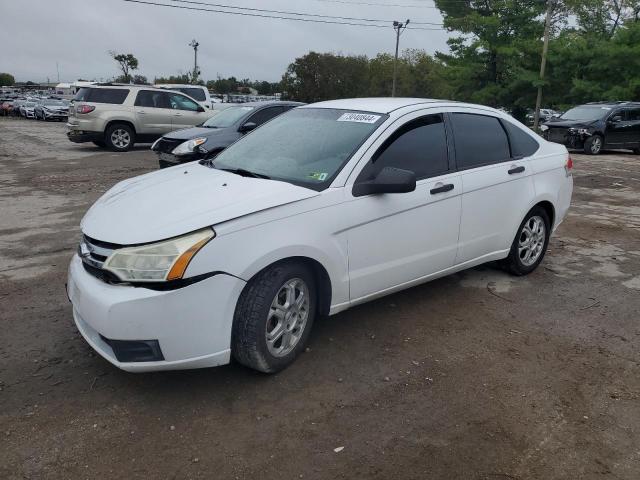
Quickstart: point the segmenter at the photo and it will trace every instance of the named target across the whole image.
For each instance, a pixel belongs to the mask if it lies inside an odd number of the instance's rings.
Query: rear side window
[[[116,104],[123,104],[129,93],[129,89],[101,88],[86,88],[84,87],[79,90],[74,98],[77,101],[82,101],[95,103]]]
[[[138,92],[135,103],[135,106],[155,108],[160,108],[171,109],[171,104],[169,99],[169,95],[167,92],[144,90]]]
[[[408,170],[414,172],[418,180],[443,174],[448,171],[448,156],[446,135],[442,114],[422,117],[409,122],[397,129],[384,143],[365,167],[359,176],[357,181],[365,181],[373,179],[384,167],[393,167]]]
[[[509,121],[503,119],[502,123],[508,133],[512,157],[527,157],[532,155],[539,149],[539,145],[537,141],[521,129]]]
[[[631,121],[640,121],[640,108],[636,108],[638,109],[630,109],[625,112],[627,112],[626,119],[624,120]]]
[[[456,158],[459,169],[469,169],[484,165],[499,163],[510,159],[510,152],[507,134],[497,118],[478,114],[455,113],[450,114],[455,137]]]

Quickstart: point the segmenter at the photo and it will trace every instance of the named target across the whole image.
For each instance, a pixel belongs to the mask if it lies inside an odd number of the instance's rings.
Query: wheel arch
[[[130,120],[120,119],[111,119],[113,120],[109,120],[105,125],[104,130],[105,137],[108,129],[112,126],[116,124],[124,124],[131,128],[132,129],[134,134],[138,134],[134,125]]]
[[[252,275],[247,281],[249,281],[261,272],[275,265],[283,263],[292,262],[300,263],[308,267],[313,273],[315,278],[318,296],[318,313],[324,316],[328,316],[330,311],[332,296],[332,283],[329,273],[323,264],[318,260],[309,256],[299,255],[281,258],[272,262],[263,267]]]

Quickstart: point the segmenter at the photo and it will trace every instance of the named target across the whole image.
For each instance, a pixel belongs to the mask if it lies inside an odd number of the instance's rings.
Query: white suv
[[[69,267],[68,291],[77,328],[96,351],[113,364],[128,371],[194,368],[226,364],[232,355],[238,362],[264,372],[275,372],[289,365],[303,349],[317,316],[335,314],[355,305],[485,262],[498,260],[514,275],[529,274],[542,262],[551,234],[567,215],[572,193],[572,163],[564,146],[547,142],[503,112],[483,106],[441,101],[379,98],[331,101],[299,107],[273,119],[230,146],[211,161],[161,170],[117,184],[92,206],[80,224],[84,238]]]
[[[207,88],[201,85],[185,84],[155,84],[155,87],[159,88],[168,89],[181,92],[189,96],[199,102],[204,108],[211,109],[213,103],[218,103],[213,101]]]
[[[129,150],[136,143],[151,142],[172,131],[194,126],[207,120],[212,114],[193,99],[181,92],[169,91],[148,86],[131,85],[102,84],[84,87],[80,89],[70,106],[67,127],[69,140],[76,143],[91,142],[97,145],[119,151]]]

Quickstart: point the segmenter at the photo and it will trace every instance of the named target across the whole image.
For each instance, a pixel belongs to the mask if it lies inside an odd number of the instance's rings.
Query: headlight
[[[207,139],[205,138],[196,138],[187,141],[181,144],[172,151],[172,154],[177,155],[183,155],[193,153],[195,148],[205,143]]]
[[[155,282],[182,279],[188,265],[195,254],[210,240],[215,237],[215,232],[210,227],[187,235],[158,243],[134,247],[126,247],[115,251],[108,257],[103,266],[104,269],[110,271],[123,281],[148,282]]]
[[[550,128],[546,125],[541,125],[540,128],[541,132],[542,130],[543,132],[548,130]]]
[[[588,129],[582,128],[576,130],[579,135],[591,135]]]

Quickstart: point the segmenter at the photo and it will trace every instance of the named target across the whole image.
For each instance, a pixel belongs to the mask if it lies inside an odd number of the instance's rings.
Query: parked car
[[[118,151],[125,151],[131,149],[135,143],[151,142],[169,132],[203,123],[212,115],[193,99],[182,93],[145,86],[133,85],[101,84],[81,88],[70,106],[67,127],[69,140],[76,143],[89,142]]]
[[[22,116],[26,118],[35,118],[35,110],[36,102],[32,101],[26,101],[21,104],[19,108],[20,114]]]
[[[184,93],[194,99],[204,107],[208,109],[211,109],[214,102],[210,95],[210,93],[205,86],[189,84],[156,84],[155,87],[177,91]]]
[[[0,101],[0,115],[4,116],[8,116],[12,115],[15,101],[8,99],[3,99],[1,100]]]
[[[550,235],[566,217],[572,194],[572,163],[564,146],[546,141],[504,113],[482,106],[436,100],[375,98],[331,101],[298,107],[272,120],[223,151],[213,162],[195,162],[119,182],[92,206],[81,222],[83,240],[69,267],[68,290],[76,326],[89,344],[110,363],[129,371],[197,368],[226,364],[232,355],[239,363],[263,372],[275,372],[289,365],[304,348],[316,318],[488,261],[500,261],[514,276],[532,273],[544,258]]]
[[[65,120],[68,116],[68,102],[62,100],[50,99],[41,99],[36,105],[34,109],[34,115],[36,119],[41,119],[46,121],[51,120]]]
[[[172,132],[160,138],[150,148],[158,154],[160,168],[163,168],[196,160],[213,158],[223,150],[248,132],[277,116],[293,108],[304,104],[296,102],[267,101],[263,102],[247,103],[228,108],[210,118],[201,125],[195,127]]]
[[[596,102],[574,107],[563,114],[559,118],[553,119],[543,124],[541,128],[544,138],[550,141],[560,143],[570,148],[583,150],[586,154],[597,155],[605,148],[612,149],[632,149],[636,154],[640,154],[640,102]]]
[[[559,117],[562,113],[552,109],[548,109],[542,108],[540,109],[539,120],[541,122],[545,122],[550,120],[553,118]],[[535,117],[535,113],[532,109],[526,115],[527,122],[531,125],[533,125]]]

